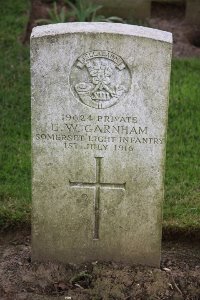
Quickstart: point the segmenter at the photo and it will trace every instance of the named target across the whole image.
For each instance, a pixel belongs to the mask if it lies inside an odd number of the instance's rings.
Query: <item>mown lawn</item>
[[[1,1],[0,38],[1,49],[0,54],[0,109],[1,113],[0,144],[0,228],[17,225],[21,223],[30,223],[31,183],[30,108],[30,87],[29,64],[29,47],[21,44],[20,38],[24,31],[28,16],[29,0]],[[165,187],[164,222],[164,227],[200,228],[200,105],[200,59],[189,59],[185,60],[174,60],[172,66],[172,72],[170,98],[167,152]]]
[[[164,224],[183,227],[188,226],[200,227],[200,59],[190,59],[186,60],[177,60],[173,61],[172,68],[170,98],[169,112],[168,133],[167,152],[166,167],[165,190],[164,219]]]
[[[0,37],[0,106],[0,125],[0,152],[0,226],[14,225],[19,222],[29,221],[30,217],[30,183],[31,179],[30,146],[30,89],[29,66],[29,51],[28,47],[22,46],[20,39],[24,31],[28,16],[29,1],[25,0],[18,0],[14,1],[10,0],[4,1],[1,0]]]

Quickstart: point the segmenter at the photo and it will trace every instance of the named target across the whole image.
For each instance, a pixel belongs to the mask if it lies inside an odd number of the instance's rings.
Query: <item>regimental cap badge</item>
[[[77,59],[74,64],[70,76],[70,82],[75,96],[79,98],[83,103],[87,105],[98,109],[102,109],[110,107],[114,105],[119,102],[121,98],[127,93],[130,87],[131,83],[131,77],[130,72],[127,66],[124,62],[121,57],[111,52],[103,50],[96,50],[84,54]]]

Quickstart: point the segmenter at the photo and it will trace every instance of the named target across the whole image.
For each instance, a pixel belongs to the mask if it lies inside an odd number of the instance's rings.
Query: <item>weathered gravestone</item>
[[[34,28],[31,41],[32,80],[33,202],[32,253],[33,259],[44,260],[55,260],[63,262],[76,263],[98,260],[111,260],[132,263],[138,263],[158,266],[160,261],[162,210],[167,117],[172,38],[170,33],[152,29],[128,25],[100,23],[71,23],[43,26]]]

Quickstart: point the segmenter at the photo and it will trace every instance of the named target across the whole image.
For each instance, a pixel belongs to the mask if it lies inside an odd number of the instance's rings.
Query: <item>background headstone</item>
[[[80,263],[85,261],[108,260],[146,264],[158,266],[160,261],[162,209],[168,99],[171,59],[172,37],[170,33],[152,29],[128,25],[100,23],[69,23],[44,26],[34,28],[31,39],[32,101],[33,212],[32,227],[32,251],[33,259],[46,260],[54,260],[71,263]]]
[[[186,11],[186,18],[187,22],[191,23],[192,24],[200,24],[200,1],[198,0],[187,0]]]
[[[125,18],[132,18],[134,17],[140,19],[144,19],[150,17],[151,13],[151,0],[122,0],[124,1],[118,0],[93,0],[91,1],[95,3],[103,6],[102,10],[101,11],[104,15],[109,16],[119,16]]]
[[[185,7],[185,18],[188,23],[195,24],[200,24],[200,0],[158,0],[154,1],[150,0],[122,0],[124,1],[118,0],[91,0],[95,3],[103,6],[100,12],[106,16],[118,16],[127,19],[127,18],[146,19],[151,17],[152,3],[164,3],[184,5]]]

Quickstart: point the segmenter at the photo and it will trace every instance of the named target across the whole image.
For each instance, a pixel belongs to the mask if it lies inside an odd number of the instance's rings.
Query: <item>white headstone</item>
[[[53,260],[69,263],[77,263],[100,260],[146,264],[158,266],[160,261],[162,211],[168,99],[171,59],[172,37],[170,33],[148,28],[128,25],[100,23],[70,23],[44,26],[34,28],[31,39],[32,103],[32,121],[33,191],[32,248],[33,259],[44,260]]]

